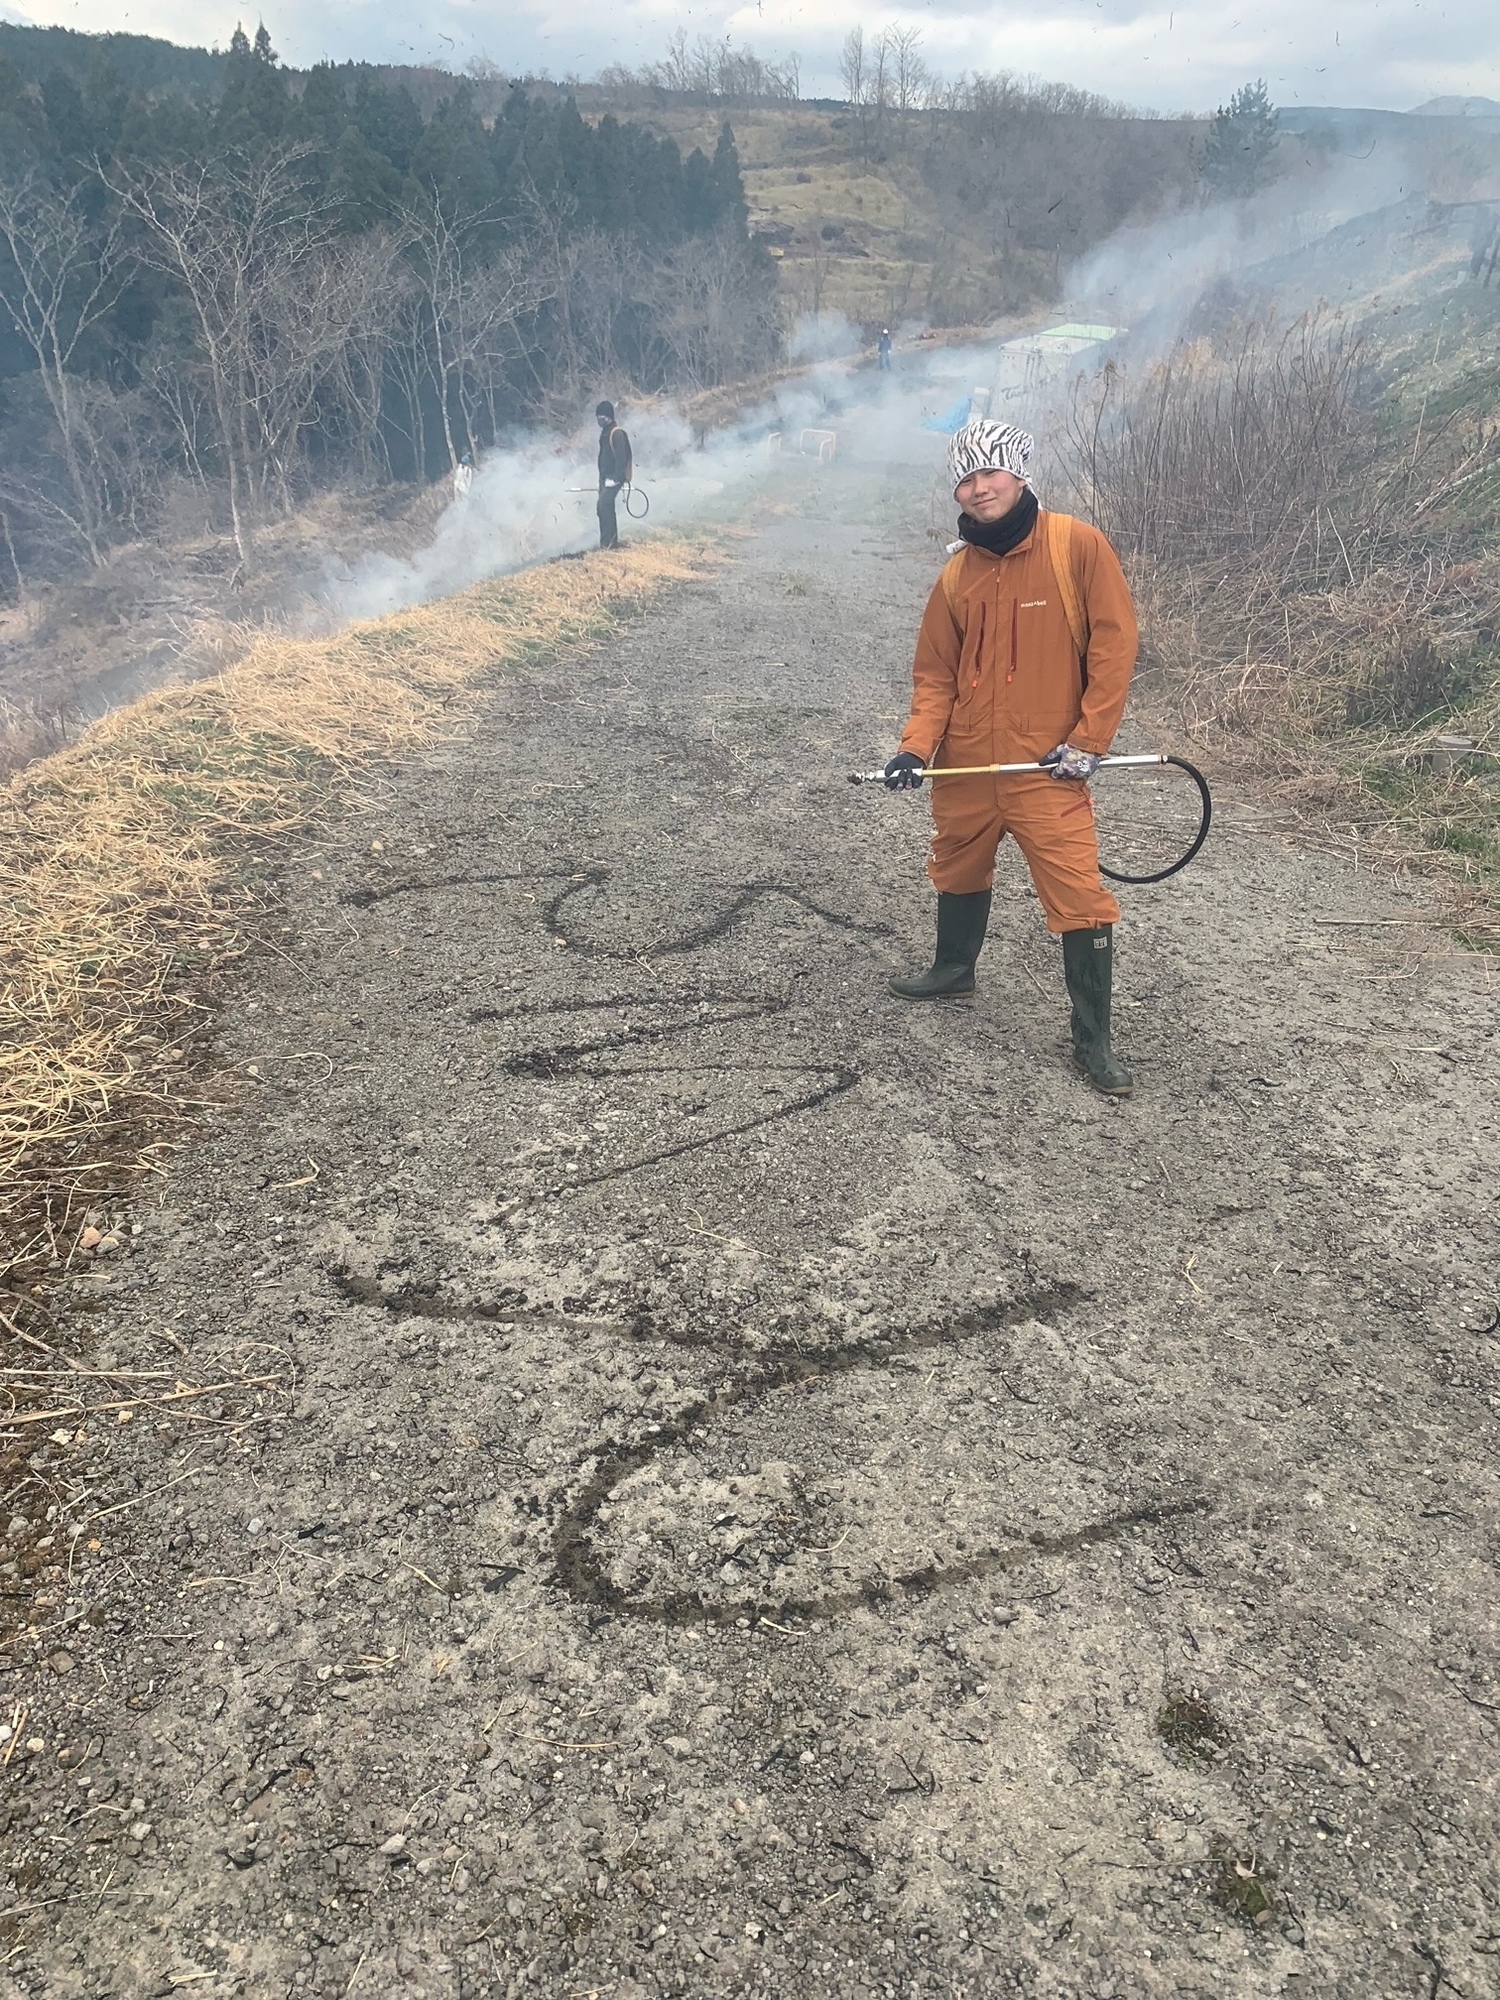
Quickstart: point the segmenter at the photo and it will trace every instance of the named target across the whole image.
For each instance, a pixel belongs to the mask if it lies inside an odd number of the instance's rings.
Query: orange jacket
[[[913,670],[913,702],[900,745],[931,763],[959,765],[1034,761],[1064,742],[1090,752],[1107,753],[1121,720],[1137,655],[1138,631],[1129,589],[1112,546],[1100,531],[1078,520],[1071,524],[1071,563],[1075,602],[1082,607],[1087,638],[1086,677],[1050,558],[1046,515],[1041,513],[1029,537],[1000,558],[968,545],[950,562],[931,593],[920,628]]]

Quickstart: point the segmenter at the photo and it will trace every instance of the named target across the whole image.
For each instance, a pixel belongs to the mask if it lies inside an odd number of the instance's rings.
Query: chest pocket
[[[1087,610],[1073,565],[1074,518],[1047,510],[1042,517],[1049,560],[1055,577],[1067,624],[1082,665],[1083,680],[1086,687],[1089,626]],[[941,583],[950,609],[956,614],[959,601],[959,577],[963,556],[961,551],[946,564],[941,574]],[[968,660],[971,632],[966,635],[963,659]],[[960,687],[960,699],[965,691]]]
[[[971,603],[960,657],[955,695],[955,714],[971,708],[980,692],[984,667],[984,650],[989,608],[983,597]]]

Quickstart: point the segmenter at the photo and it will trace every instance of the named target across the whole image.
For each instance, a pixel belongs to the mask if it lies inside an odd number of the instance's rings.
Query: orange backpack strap
[[[957,619],[959,612],[960,595],[959,590],[959,576],[965,553],[961,550],[945,564],[940,576],[944,596],[951,614]]]
[[[1047,510],[1045,517],[1048,554],[1056,579],[1067,623],[1086,673],[1090,631],[1087,611],[1073,566],[1074,529],[1076,524],[1073,517]]]

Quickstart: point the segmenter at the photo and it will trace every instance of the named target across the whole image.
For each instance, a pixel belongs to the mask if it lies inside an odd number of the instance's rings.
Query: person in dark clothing
[[[596,510],[599,518],[601,549],[619,546],[616,507],[620,491],[630,484],[633,470],[632,451],[628,434],[616,423],[614,405],[608,401],[601,401],[595,410],[600,430],[598,458],[599,491]]]

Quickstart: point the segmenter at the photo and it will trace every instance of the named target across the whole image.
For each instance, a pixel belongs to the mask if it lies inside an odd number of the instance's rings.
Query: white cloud
[[[671,0],[628,0],[593,15],[566,0],[436,0],[417,13],[367,0],[315,0],[283,14],[272,2],[263,7],[273,38],[287,60],[302,64],[322,57],[461,62],[480,52],[507,70],[589,74],[612,60],[638,64],[660,54],[672,30],[732,36],[770,58],[796,50],[808,93],[837,93],[838,52],[845,31],[858,20],[871,30],[897,19],[922,28],[927,56],[940,70],[999,69],[1057,79],[1163,111],[1210,110],[1243,81],[1264,75],[1277,102],[1357,104],[1404,108],[1438,94],[1500,96],[1500,13],[1491,0],[1320,0],[1184,0],[925,0],[920,6],[860,8],[857,0],[761,0],[756,4],[678,6]],[[123,28],[222,47],[239,18],[252,27],[263,6],[149,0],[35,0],[33,19],[85,29]]]

